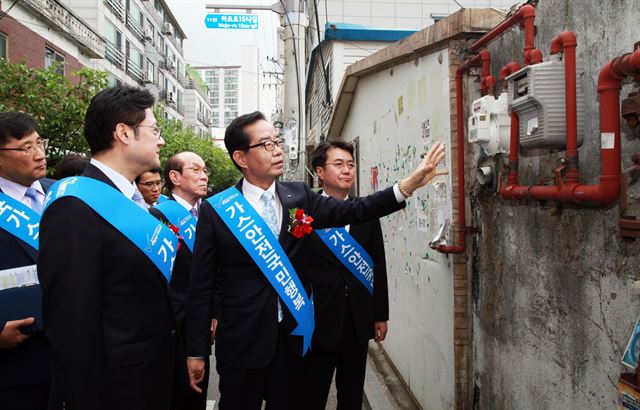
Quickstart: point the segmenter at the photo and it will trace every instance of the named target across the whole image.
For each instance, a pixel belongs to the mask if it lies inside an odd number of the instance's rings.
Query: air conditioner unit
[[[143,36],[144,40],[149,40],[149,41],[153,40],[153,33],[151,29],[147,28],[144,30],[144,34]]]
[[[174,92],[168,92],[167,97],[167,103],[174,104],[175,102],[174,96]]]
[[[143,72],[142,75],[142,82],[146,84],[153,83],[153,79],[149,77],[147,72]]]
[[[169,23],[164,23],[162,27],[162,34],[171,35],[173,34],[171,26]]]

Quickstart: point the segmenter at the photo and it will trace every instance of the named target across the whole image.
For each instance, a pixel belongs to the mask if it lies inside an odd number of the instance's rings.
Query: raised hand
[[[410,176],[400,181],[401,193],[410,195],[417,189],[425,185],[435,177],[441,175],[449,174],[447,170],[437,171],[437,165],[442,162],[445,157],[444,144],[440,143],[437,143],[425,154],[423,159],[416,169],[412,172]]]

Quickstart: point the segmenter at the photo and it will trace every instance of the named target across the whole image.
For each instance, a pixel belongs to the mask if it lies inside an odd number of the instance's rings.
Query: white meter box
[[[474,101],[472,105],[472,114],[468,120],[468,142],[481,145],[486,154],[490,156],[501,153],[509,153],[510,118],[507,105],[507,93],[503,92],[497,99],[491,95],[484,96]]]
[[[508,102],[510,109],[519,115],[520,123],[519,138],[521,146],[525,148],[564,149],[566,145],[566,119],[565,76],[564,61],[559,60],[559,56],[552,56],[552,60],[537,64],[527,66],[507,77],[508,87]],[[579,66],[576,73],[578,146],[582,144],[584,137],[585,103],[584,92],[581,80],[583,71]]]

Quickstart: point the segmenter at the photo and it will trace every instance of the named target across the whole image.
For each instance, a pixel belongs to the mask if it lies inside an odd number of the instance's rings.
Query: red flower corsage
[[[299,239],[313,232],[313,228],[311,226],[314,220],[311,216],[305,214],[303,209],[293,208],[289,210],[290,217],[290,221],[288,226],[288,230],[294,237]]]
[[[179,252],[180,248],[182,239],[183,239],[179,232],[180,230],[180,228],[171,223],[167,223],[167,227],[176,235],[179,241],[178,244],[177,249]]]

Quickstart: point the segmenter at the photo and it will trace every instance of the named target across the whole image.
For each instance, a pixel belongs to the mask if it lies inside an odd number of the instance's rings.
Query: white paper
[[[37,265],[32,265],[16,268],[8,269],[0,271],[0,290],[37,284],[39,284],[37,273]]]

